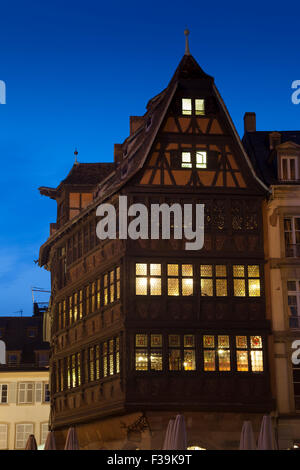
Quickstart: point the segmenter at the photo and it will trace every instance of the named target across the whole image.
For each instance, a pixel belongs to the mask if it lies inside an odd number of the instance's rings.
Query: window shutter
[[[42,402],[42,396],[43,384],[42,382],[38,382],[36,383],[35,384],[35,402]]]
[[[10,382],[8,388],[8,403],[16,403],[17,399],[17,383],[15,382]]]

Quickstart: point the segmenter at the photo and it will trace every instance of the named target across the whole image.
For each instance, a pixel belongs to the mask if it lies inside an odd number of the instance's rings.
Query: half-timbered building
[[[254,172],[213,78],[204,72],[187,49],[167,87],[148,102],[145,116],[130,116],[130,136],[121,144],[115,144],[114,163],[75,163],[66,179],[56,188],[40,187],[40,193],[57,201],[57,221],[51,225],[49,238],[40,249],[39,263],[51,271],[52,286],[51,309],[52,376],[51,385],[51,426],[56,432],[58,442],[63,443],[68,426],[76,424],[81,448],[132,448],[161,449],[168,420],[177,413],[185,413],[189,446],[216,449],[237,448],[244,419],[251,419],[254,429],[258,431],[262,416],[274,409],[268,366],[268,345],[269,325],[265,308],[264,247],[262,223],[262,203],[268,189]],[[108,202],[117,208],[120,195],[127,196],[128,206],[140,202],[150,209],[151,204],[205,204],[204,247],[197,251],[185,249],[186,239],[171,239],[119,238],[101,240],[96,236],[97,206]]]

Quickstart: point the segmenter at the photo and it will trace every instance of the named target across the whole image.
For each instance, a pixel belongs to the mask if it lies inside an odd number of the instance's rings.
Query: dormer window
[[[282,156],[281,159],[281,179],[285,181],[294,181],[298,179],[298,164],[297,159],[296,157],[288,156]]]
[[[200,99],[182,98],[182,114],[185,115],[204,115],[205,113],[205,103],[204,99]]]
[[[183,151],[181,155],[181,167],[184,168],[190,168],[195,167],[199,169],[206,169],[207,167],[207,152],[205,151],[198,151],[194,152],[188,151]]]

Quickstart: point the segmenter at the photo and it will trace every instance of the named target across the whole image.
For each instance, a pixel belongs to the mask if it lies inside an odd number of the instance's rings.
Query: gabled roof
[[[245,148],[259,177],[269,186],[278,183],[276,151],[271,149],[270,151],[269,136],[273,131],[257,131],[253,132],[246,132],[242,140]],[[291,141],[295,144],[300,145],[300,131],[275,131],[280,133],[281,137],[281,145]]]

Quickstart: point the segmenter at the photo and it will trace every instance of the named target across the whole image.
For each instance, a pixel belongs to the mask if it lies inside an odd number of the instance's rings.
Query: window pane
[[[234,279],[234,296],[240,296],[238,297],[246,296],[245,285],[245,280],[243,279]]]
[[[136,263],[136,274],[139,275],[147,275],[147,264]]]
[[[261,336],[250,336],[250,344],[252,349],[262,348],[262,340]]]
[[[188,279],[187,278],[183,278],[182,281],[182,295],[186,296],[191,295],[193,295],[193,280],[192,278]]]
[[[238,351],[236,352],[237,356],[237,370],[240,371],[248,371],[248,352],[246,351]]]
[[[219,277],[226,277],[227,275],[226,265],[216,265],[216,276]]]
[[[145,277],[139,277],[141,278],[136,278],[136,295],[147,295],[147,278]]]
[[[192,168],[191,157],[191,153],[189,152],[182,152],[182,161],[181,166],[184,168]]]
[[[227,296],[227,280],[225,279],[216,279],[216,296]]]
[[[169,346],[171,347],[175,347],[180,346],[180,335],[169,335]]]
[[[189,264],[183,264],[182,267],[182,276],[191,277],[193,276],[193,266]]]
[[[195,114],[198,115],[204,115],[204,99],[195,99]]]
[[[168,276],[178,276],[178,264],[168,264],[167,266],[167,270]]]
[[[204,350],[204,370],[207,371],[215,371],[215,351]]]
[[[145,349],[140,349],[136,351],[136,370],[148,370],[148,351]]]
[[[237,265],[233,266],[233,276],[236,277],[244,277],[245,275],[245,270],[243,265]]]
[[[195,350],[191,349],[192,350],[184,350],[184,361],[183,366],[184,370],[196,370],[195,355]]]
[[[147,335],[145,334],[136,334],[136,347],[146,347],[147,345]]]
[[[215,344],[214,337],[214,335],[204,335],[203,338],[203,344],[204,348],[214,348]]]
[[[257,265],[249,265],[248,268],[248,277],[258,277],[258,278],[260,277],[259,266]]]
[[[256,351],[252,350],[251,353],[251,361],[252,371],[255,372],[262,372],[263,370],[263,352],[261,351]]]
[[[173,371],[177,370],[181,370],[181,351],[178,349],[170,349],[169,352],[169,370],[173,370]]]
[[[194,347],[195,345],[195,336],[193,335],[184,335],[184,347]]]
[[[249,296],[253,297],[260,296],[260,280],[258,279],[250,279],[248,280]]]
[[[191,115],[192,113],[192,100],[187,98],[183,98],[182,101],[182,114],[187,115]]]
[[[205,151],[197,151],[196,154],[196,167],[199,168],[207,168],[207,155]]]
[[[218,347],[221,348],[229,348],[229,336],[225,335],[219,335],[218,338]]]
[[[201,296],[213,296],[213,283],[212,279],[201,279]]]
[[[179,294],[179,280],[176,278],[169,278],[168,281],[168,295],[173,296],[178,296]]]
[[[200,268],[200,273],[201,277],[212,277],[212,265],[201,265]]]
[[[152,335],[151,336],[151,347],[162,347],[162,335],[158,334]]]
[[[230,371],[230,350],[220,349],[218,350],[219,366],[219,371]]]
[[[161,279],[159,278],[150,278],[150,295],[161,295]]]
[[[161,274],[161,264],[150,264],[150,275],[155,276],[160,276]]]
[[[162,370],[162,352],[160,351],[155,351],[151,350],[150,362],[151,364],[151,370]]]
[[[241,348],[243,349],[247,348],[247,337],[245,336],[236,336],[236,346],[237,348]]]

